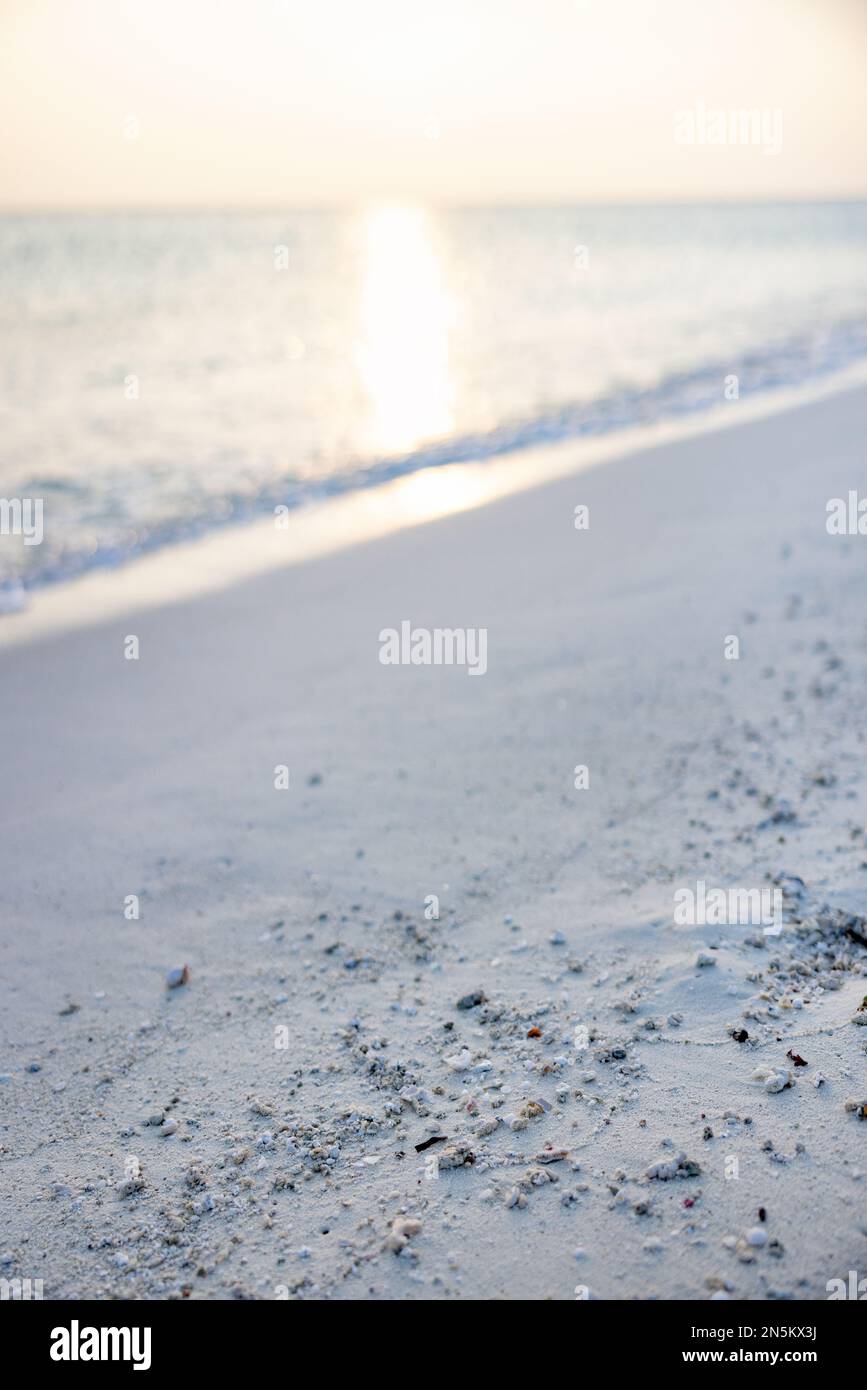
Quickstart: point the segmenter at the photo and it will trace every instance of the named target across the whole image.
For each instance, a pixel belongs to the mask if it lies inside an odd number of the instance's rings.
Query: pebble
[[[487,997],[482,990],[475,990],[463,996],[457,1001],[456,1008],[459,1010],[467,1010],[487,1002]]]
[[[713,967],[717,964],[715,957],[708,953],[703,951],[698,953],[695,963],[696,967],[702,968]]]
[[[189,968],[186,964],[181,967],[177,967],[170,970],[166,976],[166,985],[170,990],[187,984],[189,980]]]
[[[159,1132],[163,1137],[167,1137],[175,1133],[178,1128],[178,1122],[173,1118],[167,1118],[160,1124]]]

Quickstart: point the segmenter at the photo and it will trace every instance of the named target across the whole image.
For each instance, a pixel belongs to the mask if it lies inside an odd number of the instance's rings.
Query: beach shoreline
[[[826,501],[867,489],[867,389],[859,385],[718,430],[696,429],[605,463],[514,490],[336,548],[290,566],[267,556],[234,581],[203,557],[197,595],[149,602],[117,572],[123,600],[70,626],[53,594],[2,626],[0,682],[6,752],[0,812],[4,896],[3,1277],[43,1277],[45,1298],[560,1298],[827,1298],[827,1282],[867,1268],[862,1121],[846,1100],[864,1101],[865,1030],[852,1023],[865,992],[865,950],[843,923],[862,909],[867,861],[862,695],[867,667],[865,538],[827,534]],[[787,911],[778,943],[747,927],[674,923],[674,893],[699,883],[748,891],[781,884]],[[487,632],[483,679],[450,665],[381,664],[380,633],[403,624]],[[190,982],[167,989],[166,974],[187,964]]]
[[[276,569],[301,564],[414,527],[613,462],[639,452],[733,428],[835,396],[867,382],[867,363],[857,362],[826,378],[758,393],[693,414],[620,429],[610,434],[523,449],[481,462],[430,467],[375,486],[295,508],[284,508],[283,516],[232,524],[187,541],[161,546],[151,553],[29,591],[20,610],[0,613],[0,648],[95,624],[108,619],[181,602],[221,590]]]

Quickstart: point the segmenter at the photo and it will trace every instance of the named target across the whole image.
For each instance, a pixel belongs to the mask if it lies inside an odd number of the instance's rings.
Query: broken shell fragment
[[[850,1098],[844,1102],[844,1109],[849,1113],[853,1113],[861,1120],[867,1119],[867,1101]]]
[[[794,1085],[794,1078],[792,1074],[787,1068],[760,1066],[752,1073],[752,1080],[763,1082],[766,1092],[770,1094],[779,1092]]]
[[[448,1168],[456,1168],[466,1165],[472,1165],[475,1161],[475,1155],[467,1145],[459,1143],[448,1146],[439,1153],[438,1162],[439,1169]]]
[[[660,1160],[650,1166],[645,1172],[644,1176],[649,1179],[656,1179],[662,1181],[667,1181],[677,1178],[685,1178],[698,1175],[701,1171],[700,1165],[696,1162],[687,1158],[685,1152],[679,1152],[670,1160]]]
[[[411,1237],[420,1233],[422,1229],[422,1222],[415,1218],[398,1217],[393,1221],[391,1230],[385,1242],[385,1247],[398,1255],[407,1246]]]

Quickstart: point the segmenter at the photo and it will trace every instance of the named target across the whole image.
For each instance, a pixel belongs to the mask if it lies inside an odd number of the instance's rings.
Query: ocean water
[[[0,583],[7,596],[231,523],[440,464],[493,458],[510,451],[704,410],[723,402],[726,378],[737,376],[740,397],[808,382],[867,357],[867,203],[437,211],[406,205],[382,205],[352,212],[10,216],[0,219],[0,498],[42,498],[45,533],[39,546],[0,535]]]

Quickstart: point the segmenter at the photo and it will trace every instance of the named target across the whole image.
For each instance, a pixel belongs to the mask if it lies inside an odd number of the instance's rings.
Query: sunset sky
[[[6,208],[320,206],[398,195],[452,203],[751,197],[858,197],[867,195],[867,0],[423,0],[0,0],[0,205]],[[707,108],[745,108],[782,113],[782,150],[774,155],[757,146],[690,146],[675,141],[676,114],[700,103]]]

